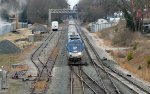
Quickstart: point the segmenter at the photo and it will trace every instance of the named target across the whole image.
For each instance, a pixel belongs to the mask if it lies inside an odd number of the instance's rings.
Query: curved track
[[[77,77],[80,76],[81,78],[81,70],[78,69],[78,67],[72,66],[70,68],[71,70],[71,74],[70,72],[71,76],[70,79],[71,83],[70,81],[71,85],[71,89],[70,87],[71,91],[70,89],[71,93],[72,94],[85,94],[85,90],[84,87],[82,79],[81,81],[80,78]],[[77,73],[78,75],[79,76],[76,75]]]
[[[71,66],[71,72],[77,76],[75,77],[79,77],[78,78],[81,82],[82,84],[83,82],[82,86],[82,90],[84,92],[80,94],[86,94],[85,87],[86,87],[91,90],[94,94],[106,94],[105,88],[104,90],[100,85],[98,85],[100,84],[95,81],[83,71],[81,66]],[[74,94],[73,89],[73,84],[71,84],[72,86],[71,85],[72,91],[72,93],[70,94]]]
[[[61,38],[61,34],[59,35],[59,39],[55,41],[57,41],[57,42],[54,48],[51,49],[51,52],[47,59],[48,60],[41,60],[40,58],[42,54],[43,56],[42,52],[46,53],[44,51],[46,48],[48,51],[48,48],[47,48],[50,42],[56,34],[55,33],[57,32],[53,32],[48,35],[48,36],[43,42],[35,51],[32,55],[31,58],[31,60],[34,64],[38,70],[38,74],[37,77],[34,82],[33,85],[31,92],[31,94],[45,94],[48,88],[48,85],[51,79],[51,76],[52,70],[55,64],[55,62],[57,58],[59,51],[59,42]]]
[[[138,94],[140,92],[143,94],[150,94],[150,92],[142,87],[143,86],[140,86],[131,80],[123,74],[113,69],[111,69],[111,68],[104,65],[103,66],[103,62],[97,52],[93,46],[90,42],[88,38],[86,36],[82,31],[79,25],[77,25],[78,31],[80,34],[83,40],[86,41],[87,45],[88,43],[88,48],[92,49],[90,51],[92,51],[95,55],[97,59],[96,61],[98,62],[95,62],[90,55],[89,50],[88,52],[87,48],[86,46],[86,51],[91,60],[92,64],[97,72],[98,76],[99,76],[104,88],[107,89],[107,93],[112,94],[121,94],[121,90],[120,92],[119,90],[112,80],[112,77],[116,79],[121,83],[130,89],[133,93],[134,94]],[[130,87],[126,85],[121,81],[115,77],[115,76],[110,73],[110,71],[115,74],[118,75],[117,77],[119,78],[119,76],[123,78],[124,79],[134,86],[134,87],[139,89],[140,91],[138,92],[133,89]],[[110,92],[113,91],[113,93]],[[106,74],[103,74],[104,73]],[[105,81],[106,80],[108,81]]]
[[[85,45],[85,49],[87,53],[89,58],[90,58],[91,62],[91,63],[94,67],[101,82],[103,87],[105,90],[107,94],[121,94],[119,90],[114,83],[108,73],[104,68],[103,66],[104,66],[101,62],[102,67],[100,67],[98,68],[95,63],[92,59],[92,57],[91,57],[89,52],[88,51],[86,46]],[[83,40],[85,40],[83,38],[83,34],[78,26],[75,27],[77,28],[80,35]],[[87,41],[86,37],[85,38]]]

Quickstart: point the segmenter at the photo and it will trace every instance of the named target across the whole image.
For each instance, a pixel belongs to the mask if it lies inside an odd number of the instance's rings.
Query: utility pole
[[[52,12],[51,14],[51,9],[49,9],[49,18],[48,21],[50,27],[51,25],[51,18]]]
[[[19,15],[16,11],[16,16],[15,14],[16,20],[16,30],[19,29]]]
[[[131,11],[133,19],[134,27],[134,31],[135,29],[135,23],[136,25],[135,20],[135,16],[134,11],[135,13],[134,4],[134,0],[130,0],[131,4]]]
[[[68,4],[66,5],[68,5],[67,8],[70,9],[70,6],[68,0],[67,1]]]

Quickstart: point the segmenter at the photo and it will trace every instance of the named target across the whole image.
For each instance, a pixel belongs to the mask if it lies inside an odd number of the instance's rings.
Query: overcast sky
[[[79,1],[80,0],[78,0],[68,0],[68,2],[71,6],[71,10],[75,4],[76,5]]]

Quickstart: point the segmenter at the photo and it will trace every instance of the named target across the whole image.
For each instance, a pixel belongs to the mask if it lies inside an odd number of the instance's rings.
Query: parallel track
[[[101,67],[97,66],[98,65],[94,62],[96,61],[92,61],[92,63],[98,75],[98,76],[100,79],[103,85],[103,87],[105,87],[107,91],[108,94],[121,94],[119,90],[114,83],[109,75],[106,70]]]
[[[109,73],[111,72],[108,72],[108,70],[112,72],[117,75],[126,80],[130,83],[132,84],[139,89],[144,93],[146,94],[150,94],[150,92],[149,91],[145,89],[141,86],[133,81],[122,73],[119,72],[111,68],[104,65],[103,64],[103,60],[101,60],[101,59],[97,52],[93,46],[90,42],[88,38],[86,36],[82,31],[80,27],[81,26],[76,25],[79,27],[77,27],[79,31],[80,35],[81,35],[82,32],[82,36],[81,37],[85,36],[84,37],[84,38],[89,46],[92,50],[96,57],[98,62],[99,62],[100,66],[96,63],[95,62],[95,61],[91,59],[93,63],[94,67],[95,65],[96,70],[99,69],[97,70],[101,69],[101,71],[99,72],[106,71],[107,73],[107,75],[109,75],[110,79],[113,75]],[[124,84],[126,86],[134,92],[132,93],[138,94],[137,91],[134,90],[120,81],[120,83]],[[117,87],[115,85],[117,93],[121,93]],[[119,81],[118,78],[117,80]],[[114,76],[113,78],[115,78]],[[107,68],[107,71],[106,70]]]
[[[106,94],[105,88],[104,90],[102,87],[98,84],[100,83],[98,83],[89,76],[84,72],[81,66],[71,66],[71,70],[73,74],[74,73],[83,84],[82,83],[83,94],[86,94],[86,92],[84,88],[87,87],[89,88],[87,89],[89,89],[95,94]],[[73,92],[70,94],[75,94]],[[76,69],[77,67],[77,71]]]
[[[91,61],[91,63],[94,67],[98,75],[98,77],[99,77],[103,87],[107,93],[108,94],[121,94],[119,90],[114,83],[108,73],[104,68],[104,66],[101,62],[100,60],[100,62],[102,66],[103,67],[97,67],[95,63],[92,59],[92,57],[91,57],[89,52],[88,51],[86,46],[85,45],[85,49],[87,53],[87,54]],[[82,37],[84,34],[83,34],[78,26],[75,27],[77,28],[79,33],[81,37],[83,40],[83,37]],[[81,33],[83,35],[81,36]],[[85,38],[87,41],[86,37]],[[98,60],[98,57],[97,58]]]
[[[32,91],[31,89],[31,94],[45,94],[48,88],[49,81],[51,80],[51,76],[52,70],[55,64],[55,62],[57,58],[59,50],[59,42],[61,38],[62,33],[61,35],[60,33],[60,36],[58,40],[56,46],[55,44],[55,48],[53,48],[50,55],[46,61],[44,61],[40,60],[40,55],[42,55],[42,53],[46,47],[47,47],[49,43],[53,38],[55,34],[55,32],[52,32],[44,41],[35,51],[32,55],[31,58],[32,61],[37,68],[38,70],[38,75],[34,83],[33,84]],[[44,84],[43,86],[39,87],[38,86],[38,85],[42,85],[40,84]],[[38,88],[39,89],[40,87],[40,90],[38,90],[37,91],[37,86]]]
[[[54,32],[51,32],[48,36],[43,42],[34,52],[31,56],[30,58],[31,60],[34,64],[38,70],[38,74],[42,69],[39,67],[37,66],[43,66],[43,62],[42,64],[39,59],[38,57],[38,61],[36,60],[38,56],[39,57],[41,54],[42,51],[43,53],[43,49],[46,48],[46,47],[48,43],[47,43],[49,39],[49,41],[53,38],[54,34]],[[45,46],[45,44],[46,44],[46,45]],[[40,63],[39,64],[39,62],[40,62]]]
[[[78,69],[78,67],[72,66],[72,64],[70,67],[71,71],[70,75],[71,73],[70,79],[71,83],[70,81],[71,85],[70,83],[71,87],[70,89],[71,93],[72,94],[85,94],[85,92],[84,85],[82,84],[84,84],[82,80],[81,80],[77,77],[80,76],[81,78],[81,70]],[[77,70],[75,70],[76,68],[77,68]],[[74,73],[76,71],[76,74]],[[75,75],[78,74],[78,76],[77,75]]]

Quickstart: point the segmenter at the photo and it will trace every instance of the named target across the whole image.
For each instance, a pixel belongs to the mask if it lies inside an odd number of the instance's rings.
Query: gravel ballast
[[[0,43],[0,54],[12,54],[21,52],[21,49],[14,44],[8,40],[2,40]]]

